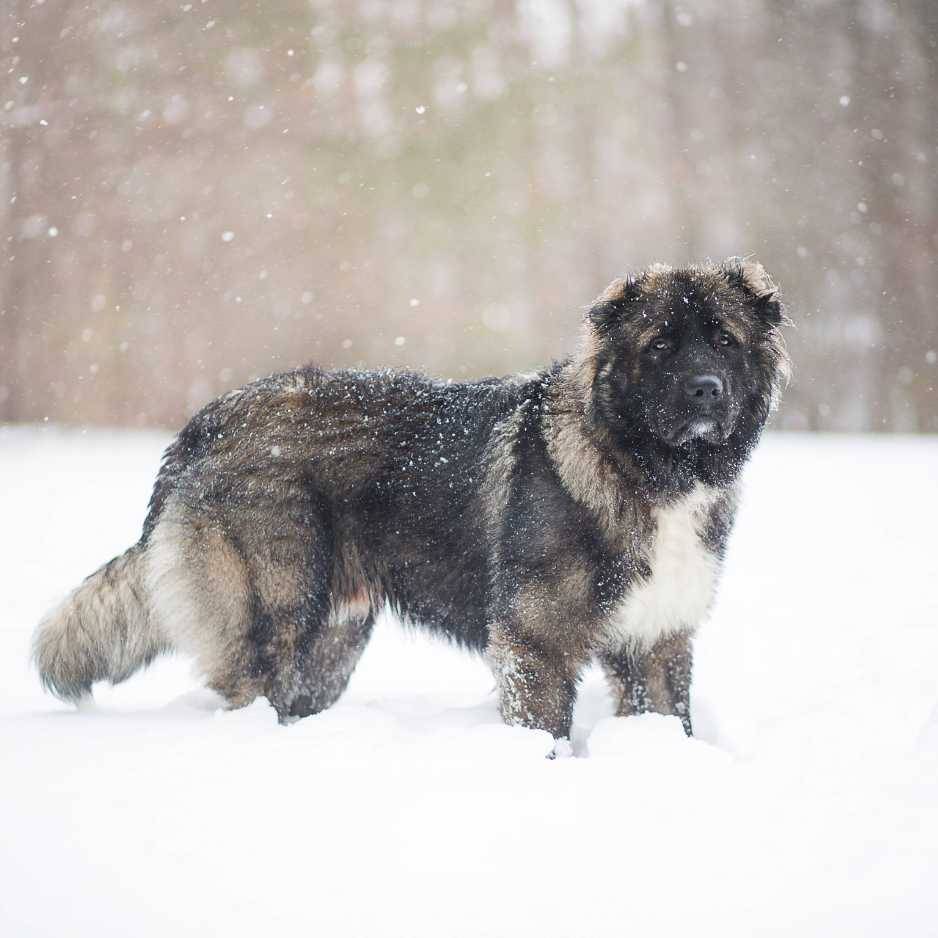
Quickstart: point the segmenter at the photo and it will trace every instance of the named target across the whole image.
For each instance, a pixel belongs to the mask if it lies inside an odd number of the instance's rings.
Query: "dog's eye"
[[[718,341],[721,346],[728,347],[736,344],[734,337],[724,330],[720,330],[718,334]]]
[[[656,351],[664,351],[671,348],[671,342],[667,339],[662,337],[655,340],[651,343],[651,348]]]

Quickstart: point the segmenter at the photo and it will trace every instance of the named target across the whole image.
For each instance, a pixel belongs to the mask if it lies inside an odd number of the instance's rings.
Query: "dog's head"
[[[786,320],[775,285],[759,263],[735,258],[722,263],[676,269],[657,265],[629,279],[614,281],[589,309],[586,324],[586,355],[590,365],[590,398],[594,417],[623,442],[636,435],[652,437],[670,449],[718,448],[757,435],[775,404],[788,375],[788,360],[779,330]]]

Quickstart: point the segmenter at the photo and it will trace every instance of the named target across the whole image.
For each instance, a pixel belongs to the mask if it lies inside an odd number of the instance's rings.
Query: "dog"
[[[618,715],[651,711],[677,716],[691,735],[692,637],[711,607],[739,495],[739,478],[787,379],[790,366],[780,329],[787,321],[776,287],[761,265],[749,259],[681,268],[658,265],[610,285],[587,310],[579,351],[536,374],[458,383],[398,372],[323,371],[311,366],[269,377],[223,395],[196,414],[164,453],[140,541],[94,573],[38,625],[33,654],[44,686],[65,700],[80,701],[98,681],[120,682],[164,652],[179,649],[193,655],[208,684],[234,709],[265,695],[283,723],[322,711],[337,700],[347,685],[382,607],[485,655],[496,677],[503,720],[569,738],[579,674],[596,660],[609,676]]]

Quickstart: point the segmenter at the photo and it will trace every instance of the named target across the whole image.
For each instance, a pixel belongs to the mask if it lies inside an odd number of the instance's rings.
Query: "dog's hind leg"
[[[250,624],[243,639],[252,670],[261,677],[265,694],[283,723],[325,708],[337,699],[351,672],[338,649],[347,643],[340,640],[339,622],[335,621],[331,591],[335,544],[328,512],[309,506],[294,505],[292,511],[264,512],[262,517],[272,523],[259,525],[257,513],[250,528],[243,528],[240,535],[251,584]],[[335,694],[326,690],[341,685]]]
[[[289,500],[278,513],[265,512],[263,516],[275,519],[271,525],[259,527],[257,512],[242,537],[252,588],[251,625],[245,637],[255,672],[263,676],[265,693],[283,723],[319,712],[334,704],[344,690],[370,636],[373,625],[371,596],[350,570],[347,556],[342,564],[337,562],[338,547],[330,511],[324,502],[311,499],[304,503]]]
[[[335,543],[329,511],[323,503],[294,490],[262,493],[235,512],[223,506],[168,503],[149,545],[149,584],[160,619],[176,647],[193,655],[209,686],[234,707],[245,706],[261,695],[268,697],[282,723],[323,710],[336,701],[344,689],[372,630],[371,602],[364,590],[334,597]],[[276,505],[263,502],[276,495]]]
[[[334,551],[329,515],[301,491],[263,492],[235,511],[223,504],[200,502],[193,507],[178,500],[168,503],[148,545],[149,586],[159,618],[176,647],[193,655],[209,686],[222,695],[232,708],[247,705],[259,695],[267,696],[282,722],[292,717],[295,699],[304,692],[306,668],[303,660],[327,628],[331,606],[329,593]]]
[[[196,511],[176,500],[168,503],[146,546],[146,579],[155,618],[175,647],[193,657],[208,686],[221,695],[232,708],[246,706],[265,691],[264,675],[258,668],[247,639],[252,619],[253,593],[249,567],[244,556],[217,518],[208,513]]]
[[[357,609],[340,601],[331,612],[322,629],[297,649],[296,684],[288,715],[293,718],[299,718],[320,712],[335,703],[344,691],[371,635],[374,618],[369,608]]]

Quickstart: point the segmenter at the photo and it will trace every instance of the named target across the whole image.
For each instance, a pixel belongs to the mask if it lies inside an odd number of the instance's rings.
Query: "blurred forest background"
[[[453,378],[531,369],[570,348],[584,307],[613,277],[658,260],[675,263],[753,253],[777,276],[798,327],[789,335],[796,375],[776,425],[791,429],[938,431],[938,8],[937,0],[701,0],[687,3],[617,0],[172,0],[1,0],[0,12],[0,419],[175,426],[204,401],[255,376],[313,361],[328,366],[410,367]]]

